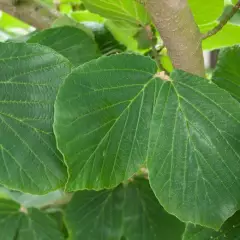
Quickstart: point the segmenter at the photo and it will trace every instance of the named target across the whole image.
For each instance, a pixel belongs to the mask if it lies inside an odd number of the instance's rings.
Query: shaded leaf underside
[[[12,200],[0,199],[0,240],[63,240],[63,234],[58,230],[57,225],[55,221],[45,214],[38,210],[33,208],[31,209],[26,209],[27,213],[23,213],[20,209],[20,205],[13,201]]]
[[[119,240],[126,239],[130,240],[149,239],[153,240],[162,239],[169,239],[180,240],[184,229],[185,225],[174,217],[165,212],[159,204],[150,187],[147,180],[142,179],[134,180],[134,181],[125,186],[121,185],[112,190],[105,190],[97,192],[87,190],[76,193],[66,210],[66,215],[65,219],[70,233],[70,238],[74,240],[79,240],[83,239],[90,240],[103,240],[110,239]]]

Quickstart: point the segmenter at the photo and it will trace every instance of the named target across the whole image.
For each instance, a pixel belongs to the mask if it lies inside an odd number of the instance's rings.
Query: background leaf
[[[70,63],[63,57],[49,48],[34,44],[16,43],[0,43],[0,70],[1,74],[0,81],[0,165],[0,182],[9,188],[31,193],[40,194],[47,193],[63,186],[66,179],[66,170],[61,156],[57,150],[52,128],[53,116],[53,106],[59,86],[71,70]]]
[[[235,45],[240,43],[240,26],[234,25],[230,23],[227,23],[221,31],[220,31],[216,34],[204,40],[203,41],[202,45],[204,50],[211,50],[215,49],[222,48]],[[203,31],[201,32],[206,32],[214,27],[219,23],[216,21],[208,25],[200,27],[200,29]]]
[[[220,51],[216,68],[215,69],[212,76],[212,81],[214,82],[220,87],[226,90],[231,93],[231,95],[237,99],[239,102],[240,100],[240,71],[239,67],[240,57],[240,46],[235,46],[233,47],[227,48]]]
[[[195,20],[198,25],[202,25],[207,24],[216,20],[220,17],[224,9],[224,0],[210,0],[212,1],[206,0],[188,0],[190,6],[194,16]]]
[[[96,44],[92,38],[88,34],[81,30],[74,27],[67,26],[63,27],[55,28],[45,30],[41,32],[37,33],[28,40],[28,43],[38,43],[42,45],[48,46],[50,47],[64,56],[69,59],[74,66],[78,66],[93,59],[98,57],[99,55],[98,49]]]
[[[81,1],[83,2],[86,8],[90,11],[98,14],[106,18],[119,21],[126,21],[135,25],[145,25],[150,23],[150,18],[143,5],[139,4],[137,1],[131,0],[118,1],[106,0],[85,0]]]
[[[183,240],[210,240],[208,239],[215,240],[239,240],[240,238],[240,213],[239,211],[226,221],[219,231],[217,232],[212,229],[205,228],[200,226],[195,226],[192,224],[188,224],[185,230],[184,237],[183,235]]]
[[[40,240],[50,240],[48,239],[57,240],[63,240],[63,234],[60,232],[56,223],[53,219],[49,217],[45,214],[38,210],[33,208],[31,209],[24,209],[18,204],[11,200],[0,199],[0,240],[33,240],[31,239]]]
[[[180,240],[184,228],[184,224],[172,216],[165,212],[158,202],[150,188],[147,180],[142,179],[138,179],[126,185],[121,185],[112,190],[104,190],[99,192],[87,191],[77,192],[67,207],[65,215],[66,215],[65,219],[70,232],[70,238],[73,240],[83,239],[88,240],[102,239],[103,240],[111,239],[118,240],[126,239],[130,240],[149,239],[153,240],[162,239],[169,239]]]

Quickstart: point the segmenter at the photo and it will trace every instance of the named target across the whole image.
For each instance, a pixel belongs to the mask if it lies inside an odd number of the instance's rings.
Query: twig
[[[162,67],[160,63],[160,58],[157,50],[154,43],[152,41],[151,46],[153,57],[156,62],[158,67],[161,68]]]
[[[162,68],[162,66],[160,62],[160,58],[159,53],[156,48],[154,40],[154,38],[152,30],[151,25],[147,25],[146,24],[145,29],[147,33],[148,38],[151,43],[151,48],[153,57],[156,63],[159,68]]]
[[[233,7],[230,13],[228,14],[220,21],[218,25],[211,30],[206,33],[202,35],[202,38],[203,40],[216,34],[220,31],[222,30],[222,29],[227,23],[237,12],[240,8],[240,0],[233,6]]]

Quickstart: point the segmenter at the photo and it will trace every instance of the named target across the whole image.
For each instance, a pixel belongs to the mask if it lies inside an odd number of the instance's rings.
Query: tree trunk
[[[201,36],[199,29],[194,20],[192,13],[188,4],[187,0],[147,0],[146,6],[149,11],[156,26],[159,31],[161,36],[168,51],[170,57],[172,61],[174,67],[203,77],[205,76],[203,53],[201,43],[202,43]]]
[[[0,0],[0,10],[1,10],[23,21],[36,28],[41,29],[47,28],[51,26],[52,22],[58,17],[58,13],[56,11],[52,11],[46,7],[32,0],[18,0],[14,5],[14,0]]]

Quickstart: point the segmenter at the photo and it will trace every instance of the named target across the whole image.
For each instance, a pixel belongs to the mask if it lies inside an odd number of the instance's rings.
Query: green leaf
[[[223,29],[216,34],[202,41],[203,49],[205,50],[210,50],[222,48],[235,45],[240,43],[240,26],[234,25],[230,23],[227,23],[223,28]],[[205,26],[200,26],[201,32],[205,33],[206,32],[209,30],[214,28],[218,23],[217,21]]]
[[[239,176],[240,170],[239,166],[240,154],[239,142],[240,130],[240,104],[227,93],[208,80],[179,71],[174,71],[171,76],[174,82],[160,85],[153,112],[150,135],[147,164],[149,169],[150,184],[159,200],[166,210],[175,215],[184,221],[211,227],[216,229],[239,208],[240,192],[239,187],[240,181]]]
[[[57,151],[52,128],[53,116],[53,107],[59,86],[70,72],[71,68],[69,61],[54,51],[46,47],[34,44],[16,43],[0,43],[0,70],[1,74],[0,83],[0,165],[0,182],[9,188],[36,194],[43,194],[61,187],[65,183],[66,177],[66,170],[59,152]]]
[[[240,71],[239,67],[240,57],[240,46],[233,46],[235,47],[228,48],[221,50],[219,54],[218,59],[217,65],[214,71],[212,76],[212,80],[220,87],[226,90],[231,93],[231,95],[237,99],[239,102],[240,100]]]
[[[240,234],[240,211],[236,213],[230,218],[225,222],[219,231],[214,231],[213,229],[205,228],[201,226],[194,226],[193,224],[189,224],[187,225],[183,236],[183,240],[234,240],[239,240]]]
[[[45,30],[41,32],[37,33],[28,40],[29,43],[38,43],[42,45],[48,46],[61,54],[70,60],[70,61],[74,66],[78,66],[95,58],[99,57],[99,54],[97,46],[93,39],[89,35],[83,31],[75,27],[65,26],[66,27],[53,28]]]
[[[54,191],[44,195],[34,195],[20,192],[16,191],[12,191],[3,187],[0,187],[0,194],[5,194],[6,198],[9,198],[17,202],[26,208],[33,207],[38,208],[51,204],[56,201],[63,198],[65,194],[60,190]]]
[[[40,240],[49,240],[47,239],[56,240],[63,240],[63,235],[59,230],[57,224],[54,220],[35,208],[29,209],[24,209],[18,204],[11,200],[0,199],[0,240],[33,240],[31,239]]]
[[[125,21],[135,25],[145,25],[150,23],[151,22],[150,17],[146,11],[143,5],[134,0],[115,1],[109,0],[84,0],[82,1],[88,10],[92,12],[96,13],[102,16],[103,17],[113,20],[121,21]]]
[[[70,233],[70,239],[75,240],[81,239],[90,240],[101,239],[106,240],[110,239],[119,240],[125,239],[132,240],[147,239],[151,240],[164,239],[169,239],[180,240],[184,229],[184,224],[178,220],[173,216],[169,215],[159,204],[149,186],[148,181],[141,179],[137,179],[127,185],[121,185],[112,190],[104,190],[99,192],[91,191],[84,191],[75,193],[74,197],[67,207],[65,220]]]
[[[56,102],[54,128],[59,148],[63,154],[68,168],[69,177],[66,188],[67,192],[85,188],[92,189],[112,188],[132,176],[141,166],[147,162],[151,186],[164,207],[182,220],[217,228],[239,208],[240,192],[239,168],[240,152],[239,144],[240,128],[240,104],[227,93],[208,80],[191,75],[178,70],[173,72],[172,77],[173,81],[163,81],[156,76],[157,68],[155,62],[143,56],[124,54],[114,56],[101,58],[84,65],[75,70],[66,80],[60,90]]]
[[[0,29],[5,31],[13,36],[19,36],[26,34],[31,30],[32,30],[30,26],[19,20],[4,12],[0,11]]]
[[[75,11],[71,13],[71,17],[75,20],[79,22],[93,22],[104,23],[104,21],[105,19],[99,15],[92,13],[86,10],[87,11]]]
[[[22,215],[19,210],[20,210],[20,205],[11,200],[1,199],[0,200],[0,230],[1,228],[0,235],[0,240],[14,240],[14,238],[18,229],[21,219]]]
[[[106,28],[112,33],[116,40],[123,44],[127,47],[128,50],[133,51],[137,51],[138,47],[138,43],[136,39],[134,39],[134,37],[142,28],[139,26],[135,26],[126,22],[118,21],[106,20],[105,23]]]
[[[214,21],[218,19],[221,15],[224,9],[224,0],[210,0],[212,1],[206,0],[188,0],[190,6],[194,16],[195,20],[198,25],[203,25]]]
[[[151,116],[151,107],[153,98],[154,86],[154,80],[150,81],[158,69],[155,62],[146,57],[142,57],[138,55],[120,54],[119,55],[108,57],[103,57],[98,60],[90,62],[81,66],[74,71],[69,76],[60,90],[55,105],[55,120],[54,127],[59,149],[64,154],[66,163],[68,165],[69,177],[66,189],[72,191],[88,188],[93,189],[111,188],[132,176],[142,165],[146,159],[146,154]]]

